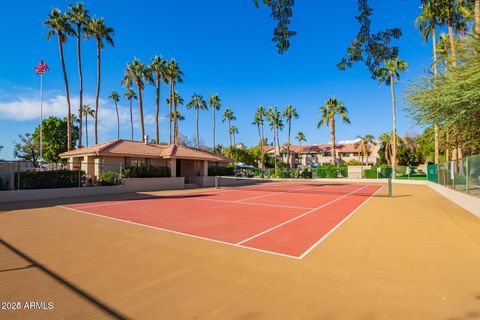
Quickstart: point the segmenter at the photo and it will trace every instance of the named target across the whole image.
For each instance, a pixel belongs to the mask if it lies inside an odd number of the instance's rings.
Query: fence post
[[[81,175],[82,161],[80,161],[80,169],[78,171],[78,186],[80,189],[81,185]]]
[[[465,160],[466,179],[465,182],[466,180],[466,185],[465,189],[468,194],[469,192],[469,179],[470,181],[469,176],[469,157],[466,157]]]
[[[20,178],[20,162],[17,162],[17,190],[20,190],[20,181],[21,183]]]

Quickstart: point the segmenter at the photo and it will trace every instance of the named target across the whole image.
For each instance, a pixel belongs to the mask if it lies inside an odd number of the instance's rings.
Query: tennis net
[[[361,183],[352,183],[339,181],[337,182],[330,182],[316,180],[288,179],[245,178],[245,177],[218,176],[215,179],[215,184],[216,188],[225,189],[233,189],[245,191],[263,191],[268,192],[291,193],[327,194],[335,194],[340,195],[352,193],[358,194],[360,195],[366,192],[371,192],[367,184]]]

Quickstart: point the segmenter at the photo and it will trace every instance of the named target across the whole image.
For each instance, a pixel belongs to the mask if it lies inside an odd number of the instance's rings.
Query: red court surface
[[[285,185],[279,185],[277,192],[275,185],[269,185],[267,190],[245,187],[238,189],[224,189],[203,191],[176,195],[154,196],[141,199],[74,204],[62,207],[72,211],[90,214],[204,239],[244,248],[300,259],[304,257],[373,195],[380,190],[382,186],[370,185],[319,185],[295,183],[288,185],[288,191],[285,191]]]

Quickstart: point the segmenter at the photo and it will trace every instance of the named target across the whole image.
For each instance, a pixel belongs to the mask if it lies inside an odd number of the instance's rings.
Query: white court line
[[[109,219],[121,222],[135,225],[157,230],[159,230],[174,234],[205,240],[222,244],[235,247],[240,247],[246,249],[263,253],[267,253],[279,256],[296,259],[302,259],[297,256],[293,256],[285,254],[260,249],[252,248],[233,243],[203,237],[181,232],[162,228],[135,222],[107,216],[102,215],[88,212],[59,205],[57,207],[72,211],[103,218]]]
[[[204,195],[204,194],[208,195],[208,192],[217,192],[216,190],[211,190],[213,191],[205,191],[202,193],[188,193],[184,194],[182,193],[167,195],[162,195],[154,196],[154,195],[141,198],[135,198],[131,200],[127,199],[123,200],[112,200],[116,202],[112,203],[103,203],[97,204],[99,203],[92,205],[80,206],[75,209],[78,209],[90,208],[99,207],[113,206],[133,203],[139,202],[142,202],[146,200],[158,200],[163,198],[174,197],[178,197],[178,199],[184,199],[181,197],[186,196],[184,197],[191,196]],[[234,190],[218,190],[218,192],[228,192],[232,191]]]
[[[218,202],[236,204],[248,205],[267,206],[272,207],[289,208],[300,209],[304,209],[309,210],[307,209],[312,209],[311,207],[307,207],[291,206],[285,205],[267,204],[263,203],[247,202],[241,202],[229,200],[210,199],[206,198],[186,198],[186,200],[192,200],[205,201]]]
[[[302,259],[309,253],[324,240],[349,218],[356,212],[364,205],[377,193],[381,190],[382,190],[384,186],[383,185],[369,197],[361,204],[332,229],[320,239],[315,243],[300,256],[300,259]]]
[[[234,202],[240,203],[244,201],[251,200],[255,199],[268,197],[273,196],[280,194],[288,193],[296,191],[304,190],[306,189],[313,188],[315,187],[310,186],[309,187],[305,187],[294,189],[288,191],[284,191],[276,192],[268,194],[257,196],[241,199],[233,201]],[[259,190],[259,192],[271,192],[273,191],[263,190]]]
[[[340,197],[336,198],[333,200],[322,205],[312,209],[304,213],[289,220],[283,222],[279,224],[261,232],[257,234],[239,242],[236,244],[240,245],[251,240],[269,232],[289,223],[301,218],[318,210],[331,204],[348,196],[369,186],[370,185],[366,185]]]

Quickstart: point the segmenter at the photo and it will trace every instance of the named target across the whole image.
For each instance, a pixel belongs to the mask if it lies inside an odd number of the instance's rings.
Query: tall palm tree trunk
[[[140,85],[137,84],[138,95],[139,107],[140,120],[141,130],[141,140],[139,141],[144,141],[145,135],[144,121],[143,106],[143,102],[141,89]]]
[[[132,102],[132,98],[129,99],[130,113],[131,130],[131,139],[133,142],[134,136],[133,121],[133,117]]]
[[[79,119],[83,118],[82,108],[83,104],[83,77],[81,59],[81,25],[77,23],[77,56],[78,60],[79,82]],[[80,121],[79,126],[79,147],[82,147],[82,137],[83,133],[82,122],[84,121]]]
[[[85,113],[85,131],[86,143],[87,147],[89,145],[88,140],[88,115],[89,114]]]
[[[159,143],[159,120],[160,102],[160,78],[157,74],[156,83],[156,111],[155,115],[156,125],[156,143]]]
[[[396,129],[396,110],[395,95],[394,80],[394,76],[393,72],[390,72],[391,93],[392,105],[392,118],[393,122],[392,127],[392,154],[391,158],[392,166],[392,179],[395,179],[396,175],[396,171],[395,168],[397,161],[397,141],[396,136],[397,138]]]
[[[71,134],[72,130],[71,127],[72,125],[71,108],[69,92],[69,88],[66,68],[65,64],[63,48],[63,44],[61,40],[62,36],[58,35],[59,43],[59,48],[62,67],[64,78],[66,95],[67,103],[67,151],[70,151],[72,146]]]
[[[95,140],[95,144],[98,144],[98,120],[99,112],[98,114],[99,104],[100,87],[101,79],[101,70],[100,72],[101,64],[101,50],[100,41],[97,40],[97,86],[96,91],[95,110],[94,129]]]
[[[196,107],[196,147],[199,148],[199,109],[200,108]]]
[[[288,143],[287,150],[287,163],[289,168],[293,167],[292,166],[291,160],[290,149],[291,124],[291,118],[288,122],[288,132],[287,145]]]
[[[335,121],[334,116],[331,116],[330,119],[330,128],[331,148],[332,164],[335,165],[336,165],[336,161],[335,146]]]
[[[115,102],[115,106],[117,119],[117,139],[120,139],[120,128],[119,115],[118,106],[117,102]]]
[[[261,126],[261,132],[260,139],[261,157],[262,166],[263,170],[265,168],[264,157],[265,156],[265,152],[263,147],[265,142],[264,137],[264,127],[262,123]]]
[[[212,134],[213,140],[213,152],[217,151],[216,150],[216,144],[215,140],[216,130],[216,118],[215,113],[216,106],[214,105],[212,109],[213,119],[213,136]]]
[[[178,103],[174,102],[174,141],[175,145],[178,145],[179,143],[179,129],[178,125],[177,108],[177,104]]]
[[[434,123],[434,146],[435,144],[434,151],[434,163],[438,164],[439,162],[440,147],[439,126],[438,120],[437,119]],[[432,32],[433,55],[433,60],[434,78],[436,79],[438,75],[437,57],[436,38],[437,38],[436,33],[436,29],[437,28],[433,27]]]
[[[228,127],[230,142],[230,146],[232,150],[233,148],[232,133],[230,129],[231,129],[231,123],[229,118],[228,123]]]
[[[174,97],[173,94],[172,84],[170,84],[170,98],[169,111],[169,115],[172,115],[173,105],[173,101]],[[173,144],[172,123],[173,119],[171,118],[173,117],[169,116],[169,143],[172,144]]]
[[[456,50],[455,37],[453,29],[453,22],[452,24],[449,20],[448,25],[448,33],[450,45],[450,49],[452,57],[452,66],[455,68],[457,65]]]

